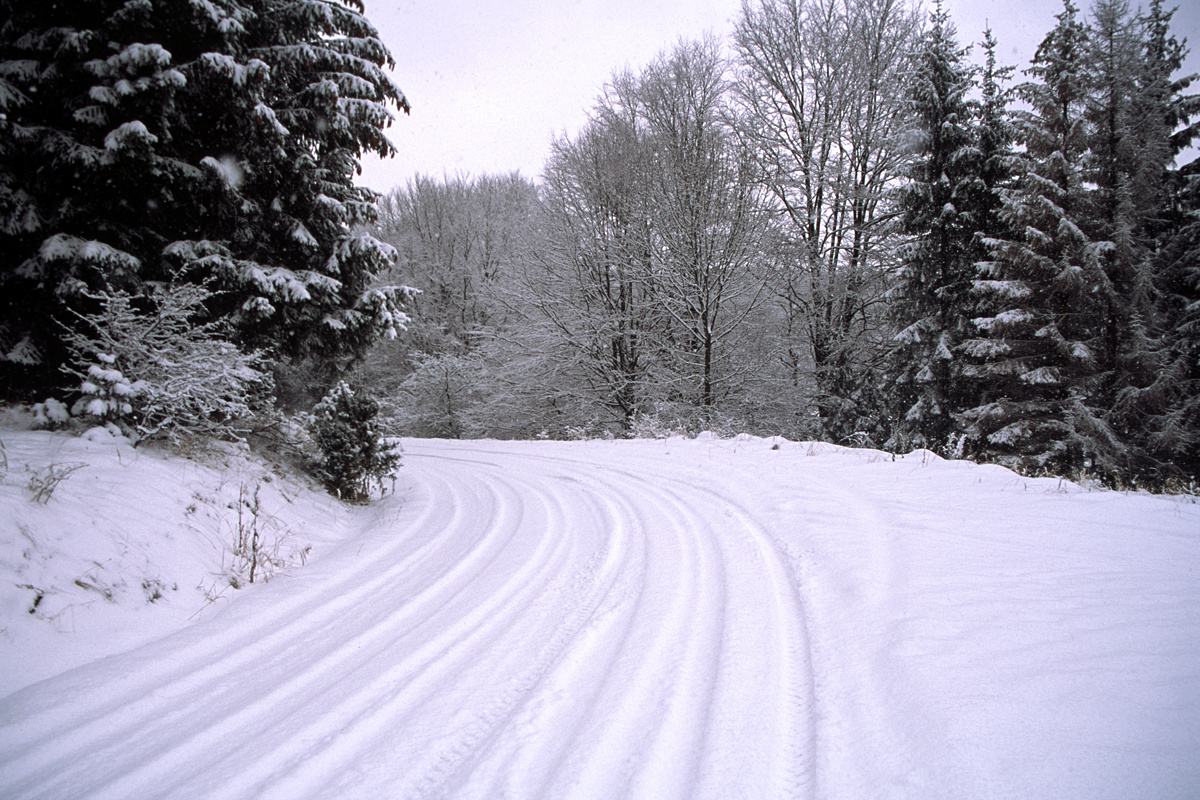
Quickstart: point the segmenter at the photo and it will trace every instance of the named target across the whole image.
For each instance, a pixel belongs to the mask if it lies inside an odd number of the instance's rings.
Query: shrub
[[[174,441],[183,436],[202,435],[241,439],[252,427],[259,413],[270,408],[271,379],[259,353],[244,353],[227,340],[224,321],[205,321],[206,305],[215,297],[207,287],[193,284],[168,285],[151,295],[135,297],[120,292],[90,295],[98,307],[92,313],[78,314],[79,329],[67,331],[64,338],[73,359],[68,371],[80,378],[79,391],[82,396],[72,411],[76,414],[118,424],[134,438],[167,438]]]

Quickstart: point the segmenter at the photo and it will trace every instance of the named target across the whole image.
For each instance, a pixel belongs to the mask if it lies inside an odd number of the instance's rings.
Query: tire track
[[[596,463],[552,447],[505,443],[417,443],[408,446],[405,478],[411,485],[406,507],[388,530],[364,529],[356,544],[293,580],[279,580],[210,621],[117,659],[98,673],[81,669],[12,696],[0,709],[0,797],[217,797],[292,800],[310,797],[478,797],[566,798],[813,797],[816,708],[801,593],[769,536],[745,505],[691,477],[665,476],[656,461]]]
[[[630,657],[642,660],[632,678],[608,660],[606,685],[619,686],[615,713],[597,691],[589,707],[575,709],[596,728],[604,719],[609,728],[577,742],[574,767],[559,770],[574,780],[560,780],[538,796],[622,796],[613,790],[614,776],[627,776],[630,796],[728,796],[746,785],[745,765],[731,769],[719,763],[700,764],[700,755],[743,743],[734,728],[745,727],[746,712],[737,706],[746,700],[776,713],[764,758],[771,763],[759,797],[815,797],[815,697],[806,623],[796,583],[770,537],[744,506],[724,493],[701,487],[696,479],[685,481],[660,475],[660,470],[584,462],[564,457],[520,452],[512,457],[584,470],[608,493],[625,498],[638,515],[636,523],[643,536],[669,532],[680,549],[679,559],[660,554],[658,560],[693,578],[676,592],[676,609],[670,612],[630,610],[630,617],[642,612],[657,620],[655,630]],[[723,644],[735,638],[739,629],[762,625],[757,609],[767,610],[776,636],[772,645],[770,690],[746,693],[747,659],[732,658]],[[755,600],[740,600],[741,618],[731,617],[726,586],[730,565],[742,560],[747,539],[755,555],[734,574],[744,595],[748,568],[768,579]],[[712,727],[714,705],[736,721]],[[671,698],[704,696],[704,701],[671,707]],[[652,573],[643,579],[650,585],[670,585],[670,579]],[[636,742],[636,757],[622,750],[619,742]],[[695,509],[698,488],[706,503]],[[750,713],[754,725],[762,726],[762,716]],[[627,646],[631,621],[619,646]],[[712,521],[728,517],[730,524],[717,525]],[[595,670],[579,669],[584,678]],[[680,618],[679,607],[691,610]]]
[[[405,633],[407,623],[424,608],[468,588],[472,579],[499,551],[499,547],[518,525],[503,519],[469,544],[465,557],[453,564],[425,589],[425,603],[405,605],[405,616],[379,619],[361,631],[347,626],[345,634],[338,635],[337,620],[369,598],[391,594],[404,598],[413,562],[420,563],[419,553],[368,579],[361,579],[365,568],[338,585],[352,584],[345,593],[329,601],[327,591],[319,591],[296,618],[255,640],[254,632],[267,626],[261,625],[233,640],[229,654],[198,670],[142,677],[140,698],[100,712],[88,724],[49,734],[55,744],[19,761],[26,775],[56,775],[50,786],[71,784],[77,754],[89,753],[96,761],[88,768],[92,793],[101,791],[104,782],[116,781],[115,796],[122,796],[124,782],[139,774],[152,776],[165,763],[186,764],[180,779],[200,772],[200,765],[216,763],[215,755],[227,755],[245,735],[224,743],[219,734],[237,733],[239,723],[257,719],[256,730],[264,731],[287,720],[258,715],[274,706],[298,713],[320,698],[304,691],[315,681],[331,679],[353,658],[364,661],[361,649],[381,639],[384,651]],[[470,531],[470,521],[463,518],[460,510],[478,504],[478,495],[448,484],[443,490],[455,512],[446,531]],[[302,654],[303,642],[315,638],[328,644],[332,633],[335,647],[292,666],[279,663]],[[256,673],[291,675],[282,687],[265,687],[253,678]],[[203,706],[213,697],[220,699],[220,709],[240,709],[223,718],[204,711]],[[522,513],[521,503],[510,500],[490,504],[508,516]],[[164,737],[170,749],[149,762],[130,758],[127,754],[161,750]],[[196,748],[188,743],[209,743],[216,749],[190,764]],[[189,664],[206,662],[203,654],[188,652],[181,657]],[[12,790],[21,791],[20,775],[9,776],[5,767],[3,779],[17,778]],[[495,500],[495,486],[487,492]],[[332,692],[341,682],[331,681]]]

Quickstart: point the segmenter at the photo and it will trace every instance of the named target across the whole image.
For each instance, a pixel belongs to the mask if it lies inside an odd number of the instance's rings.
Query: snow
[[[319,243],[307,228],[302,223],[298,222],[293,228],[291,234],[293,239],[305,247],[315,248],[319,247]]]
[[[220,177],[224,184],[231,189],[239,190],[245,180],[245,172],[237,158],[231,155],[225,155],[220,158],[206,156],[200,160],[200,165],[207,168]],[[185,257],[195,258],[195,255],[185,254]]]
[[[206,464],[167,458],[134,446],[99,427],[80,437],[55,433],[0,429],[0,614],[0,696],[65,670],[154,639],[216,610],[210,598],[219,597],[222,603],[230,596],[229,581],[244,565],[231,553],[236,515],[230,511],[241,487],[262,486],[261,504],[268,513],[285,512],[270,529],[283,537],[276,550],[285,558],[320,543],[338,525],[333,500],[273,476],[238,450],[210,455]],[[58,469],[83,465],[59,483],[44,504],[32,501],[32,486]],[[154,604],[147,604],[143,588],[168,587]],[[77,580],[112,591],[79,587]]]
[[[981,330],[990,332],[998,327],[1011,327],[1020,325],[1035,319],[1034,314],[1024,309],[1012,309],[1001,312],[992,317],[984,317],[972,319],[973,324]]]
[[[1020,377],[1021,381],[1028,384],[1043,385],[1054,385],[1062,383],[1062,378],[1058,370],[1053,367],[1041,367],[1024,373]]]
[[[1200,511],[1194,499],[1107,492],[915,452],[904,456],[777,439],[522,442],[410,440],[394,496],[350,509],[264,472],[239,451],[203,464],[144,452],[99,431],[84,437],[0,430],[8,462],[0,509],[5,627],[0,711],[0,797],[693,798],[1186,798],[1200,787]],[[192,585],[220,579],[220,531],[229,530],[227,502],[255,474],[274,523],[311,547],[310,559],[210,604]],[[43,505],[28,500],[24,465],[82,463]],[[34,615],[15,584],[52,586]],[[166,587],[154,603],[141,588],[147,576]]]
[[[999,280],[974,280],[973,289],[977,294],[993,295],[997,298],[1018,300],[1028,298],[1033,294],[1028,284],[1021,281]]]
[[[271,128],[280,139],[290,136],[290,131],[277,118],[274,110],[269,106],[260,102],[254,106],[254,116],[255,120],[267,127]]]
[[[208,52],[201,54],[198,62],[207,69],[225,76],[230,79],[234,86],[243,87],[255,82],[264,82],[270,78],[270,67],[259,59],[250,59],[244,66],[231,56],[217,52]]]
[[[56,233],[44,241],[39,248],[39,257],[46,262],[73,261],[77,259],[87,263],[101,264],[111,267],[115,270],[137,271],[140,267],[140,261],[135,257],[102,242],[91,240],[84,240],[68,234]]]

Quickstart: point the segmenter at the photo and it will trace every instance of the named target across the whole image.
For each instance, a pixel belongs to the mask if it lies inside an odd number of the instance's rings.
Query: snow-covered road
[[[0,796],[11,798],[1046,798],[1194,797],[1200,788],[1200,506],[1180,500],[1097,492],[917,453],[896,461],[875,452],[763,440],[674,440],[633,442],[408,442],[400,491],[359,519],[361,530],[303,569],[253,589],[211,618],[155,642],[37,683],[0,700]]]

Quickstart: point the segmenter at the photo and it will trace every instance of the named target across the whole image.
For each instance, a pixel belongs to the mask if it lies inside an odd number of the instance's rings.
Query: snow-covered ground
[[[589,442],[404,441],[407,454],[395,495],[365,508],[345,509],[295,483],[274,478],[236,452],[198,464],[133,450],[119,440],[0,431],[8,466],[0,488],[0,627],[0,797],[11,798],[922,798],[1193,798],[1200,795],[1200,507],[1194,500],[1091,491],[1054,479],[1025,479],[998,467],[760,438]],[[283,536],[272,581],[234,590],[236,507],[254,485],[272,537]],[[87,464],[63,479],[45,505],[31,501],[30,483],[51,464]]]

